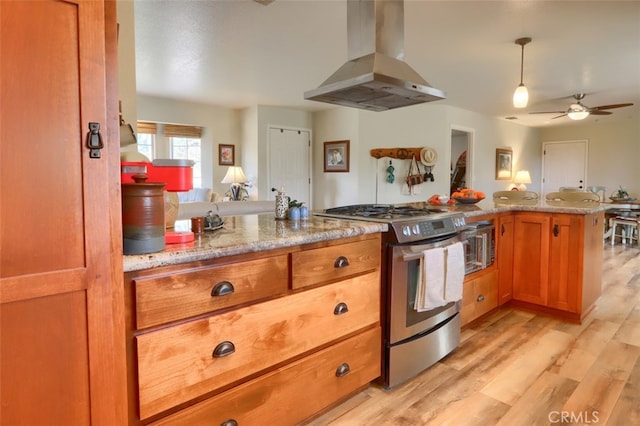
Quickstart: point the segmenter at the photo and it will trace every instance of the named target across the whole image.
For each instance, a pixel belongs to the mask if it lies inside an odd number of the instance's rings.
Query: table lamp
[[[523,191],[527,190],[526,184],[528,184],[532,183],[529,171],[527,170],[521,170],[516,173],[513,183],[518,184],[517,186],[518,190]]]
[[[241,185],[247,181],[246,177],[241,167],[237,166],[232,166],[228,168],[228,169],[226,174],[221,182],[222,183],[231,184],[230,189],[230,196],[233,201],[239,201],[241,192]]]

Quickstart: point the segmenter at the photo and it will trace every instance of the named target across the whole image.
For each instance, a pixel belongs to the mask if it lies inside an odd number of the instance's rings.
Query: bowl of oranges
[[[452,198],[458,203],[465,204],[474,204],[484,199],[485,197],[485,192],[478,191],[468,188],[464,188],[458,191],[457,191],[452,194]]]

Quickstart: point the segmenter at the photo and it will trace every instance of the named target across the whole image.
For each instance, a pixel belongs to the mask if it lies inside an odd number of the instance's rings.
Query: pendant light
[[[523,72],[524,50],[525,45],[533,40],[529,37],[523,37],[515,40],[515,44],[521,45],[521,80],[519,85],[514,93],[513,98],[513,103],[514,107],[519,108],[526,108],[528,101],[528,91],[526,87],[523,83]]]

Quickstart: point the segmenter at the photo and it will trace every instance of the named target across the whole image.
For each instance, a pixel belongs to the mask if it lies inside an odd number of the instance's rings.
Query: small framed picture
[[[234,166],[235,164],[235,146],[231,145],[219,144],[219,165]]]
[[[324,142],[324,172],[349,172],[349,140],[343,140],[339,141],[334,141]]]
[[[512,176],[512,158],[513,154],[511,149],[505,149],[498,148],[496,151],[496,173],[495,180],[511,180]]]

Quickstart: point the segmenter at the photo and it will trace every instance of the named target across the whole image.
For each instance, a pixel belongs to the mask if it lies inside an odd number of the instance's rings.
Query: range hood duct
[[[444,99],[447,95],[442,91],[432,87],[404,61],[404,4],[402,0],[347,0],[348,61],[316,89],[304,93],[305,99],[375,111],[381,111]]]

